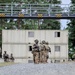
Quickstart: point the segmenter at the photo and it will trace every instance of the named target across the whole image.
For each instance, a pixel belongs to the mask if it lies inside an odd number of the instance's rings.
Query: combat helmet
[[[42,44],[45,44],[45,41],[43,39]]]
[[[36,43],[40,42],[36,39],[36,40],[33,41]]]

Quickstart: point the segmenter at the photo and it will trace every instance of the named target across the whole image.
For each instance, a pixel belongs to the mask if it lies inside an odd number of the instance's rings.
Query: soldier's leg
[[[43,63],[44,57],[43,51],[41,51],[40,58],[40,62]]]
[[[33,53],[33,61],[35,64],[35,57],[36,53],[34,51]]]
[[[8,58],[6,57],[5,61],[6,59],[6,62],[8,62]]]
[[[46,55],[45,51],[43,51],[43,63],[45,63],[46,59],[45,55]]]
[[[4,62],[6,62],[6,58],[4,58]]]
[[[44,51],[44,58],[43,62],[46,63],[47,63],[47,53],[48,52]]]
[[[45,58],[44,51],[42,51],[42,63],[44,63]]]
[[[38,64],[39,62],[39,52],[36,52],[35,59],[35,63]]]
[[[49,55],[49,51],[47,51],[47,62],[48,64]]]
[[[40,51],[39,53],[39,64],[40,62]]]
[[[42,51],[40,51],[40,63],[42,63]]]
[[[35,64],[35,57],[33,53],[33,61]]]
[[[46,57],[46,61],[44,62],[49,63],[47,62],[48,60],[48,56],[49,58],[48,54]]]
[[[45,54],[46,60],[45,62],[47,63],[49,56],[48,55],[48,51],[46,51],[46,56]]]
[[[39,52],[37,52],[37,63],[39,63]]]

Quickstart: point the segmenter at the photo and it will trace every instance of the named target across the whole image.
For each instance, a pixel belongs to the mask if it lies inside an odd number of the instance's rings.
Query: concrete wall
[[[8,51],[6,52],[10,55],[12,52],[14,56],[18,62],[28,62],[28,60],[32,60],[33,57],[31,51],[29,51],[29,46],[32,46],[34,42],[35,39],[38,39],[40,43],[43,39],[44,40],[49,42],[49,46],[51,47],[51,54],[49,54],[50,58],[49,62],[50,61],[59,60],[61,59],[61,61],[66,60],[68,60],[68,31],[66,30],[62,31],[58,30],[3,30],[2,33],[2,54],[4,51]],[[60,52],[56,52],[54,47],[56,46],[60,46]],[[60,32],[60,37],[55,37],[55,32]],[[29,37],[28,33],[30,32],[34,33],[34,36],[30,37]]]

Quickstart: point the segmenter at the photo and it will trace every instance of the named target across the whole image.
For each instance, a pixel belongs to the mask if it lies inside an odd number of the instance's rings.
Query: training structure
[[[63,62],[68,61],[68,31],[66,30],[2,30],[2,55],[4,51],[8,51],[6,52],[10,55],[12,52],[15,59],[15,62],[22,62],[29,63],[33,62],[32,59],[33,61],[33,56],[31,52],[32,51],[32,47],[34,43],[34,40],[37,39],[39,40],[39,45],[41,41],[42,43],[42,40],[44,40],[48,42],[51,49],[51,55],[49,52],[49,58],[48,62]]]

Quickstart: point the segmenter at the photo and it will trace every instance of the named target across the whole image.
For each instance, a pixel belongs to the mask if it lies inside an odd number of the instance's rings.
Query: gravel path
[[[41,64],[32,64],[34,63],[26,64],[17,64],[9,66],[1,67],[0,68],[0,75],[75,75],[75,62],[71,62],[73,63],[55,63]]]

